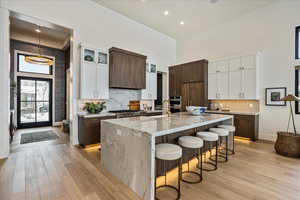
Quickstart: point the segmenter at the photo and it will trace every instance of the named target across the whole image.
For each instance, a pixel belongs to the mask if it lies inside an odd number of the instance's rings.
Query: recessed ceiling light
[[[184,21],[180,21],[180,25],[184,25],[185,24]]]
[[[169,15],[169,11],[167,10],[165,11],[164,12],[165,17],[166,16]]]
[[[36,32],[40,33],[42,31],[39,29],[35,29]]]

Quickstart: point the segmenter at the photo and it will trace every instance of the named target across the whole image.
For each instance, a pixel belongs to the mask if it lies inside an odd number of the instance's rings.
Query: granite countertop
[[[231,114],[246,115],[257,115],[261,114],[259,112],[243,111],[232,110],[228,111],[214,110],[208,110],[205,112],[210,113],[214,113],[227,114]]]
[[[167,115],[163,115],[148,117],[143,116],[137,117],[117,119],[107,120],[102,121],[106,124],[108,122],[113,125],[118,125],[124,127],[141,132],[147,133],[155,137],[165,135],[190,129],[222,121],[227,120],[233,119],[233,116],[217,114],[209,114],[207,113],[203,115],[199,116],[193,116],[187,113],[176,113],[168,117]]]
[[[159,113],[164,111],[160,110],[151,110],[149,111],[143,111],[141,112],[148,113]]]
[[[103,112],[96,114],[92,114],[85,112],[78,112],[78,116],[85,117],[83,118],[88,118],[103,117],[112,116],[116,116],[116,114],[107,112]]]

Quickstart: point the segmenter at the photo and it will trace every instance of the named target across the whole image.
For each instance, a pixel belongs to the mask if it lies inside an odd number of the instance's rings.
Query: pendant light
[[[38,55],[29,55],[25,56],[25,61],[32,64],[45,65],[53,66],[52,65],[54,64],[53,60],[47,57],[43,56],[42,57],[41,50],[41,38],[40,33],[41,33],[40,29],[41,31],[39,24],[38,27],[36,30],[36,31],[38,35]]]

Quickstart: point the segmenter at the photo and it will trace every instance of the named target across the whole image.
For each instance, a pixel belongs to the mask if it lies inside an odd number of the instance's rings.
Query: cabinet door
[[[207,103],[205,97],[205,93],[204,95],[205,90],[204,83],[202,82],[191,82],[193,83],[189,83],[189,105],[192,106],[207,106]]]
[[[252,69],[256,68],[256,57],[255,55],[252,55],[248,56],[244,56],[241,58],[241,62],[242,68],[247,69]]]
[[[184,83],[183,82],[181,91],[182,93],[182,110],[185,111],[186,111],[186,106],[189,106],[190,105],[189,98],[190,94],[189,93],[189,83]]]
[[[97,81],[98,99],[109,99],[109,78],[108,80],[109,72],[108,65],[98,65],[97,68]]]
[[[216,65],[216,71],[219,72],[228,72],[229,70],[229,61],[225,60],[226,61],[220,61],[216,62],[217,67]]]
[[[229,97],[229,76],[228,72],[219,72],[221,73],[217,73],[217,95],[218,99],[228,99]]]
[[[217,97],[217,74],[215,73],[213,74],[208,74],[208,99],[216,99]]]
[[[80,90],[81,98],[84,99],[95,99],[98,97],[97,82],[97,68],[95,63],[87,63],[87,62],[82,66],[81,71],[81,92]]]
[[[234,58],[229,60],[229,71],[237,71],[241,69],[241,59],[240,57],[238,58]]]
[[[202,62],[191,62],[193,63],[184,64],[180,67],[182,67],[182,81],[185,82],[192,82],[203,81],[204,77],[203,72],[204,74],[204,69],[201,63]]]
[[[176,96],[175,93],[176,95],[175,88],[175,71],[174,67],[169,67],[169,96],[171,97]]]
[[[256,70],[254,69],[247,69],[242,71],[242,97],[245,99],[257,99],[258,97],[256,87],[257,89],[256,82]]]
[[[209,74],[213,74],[216,73],[217,69],[216,68],[217,64],[216,66],[216,62],[210,62],[208,65],[208,72]]]
[[[241,71],[232,71],[234,72],[229,72],[229,94],[230,99],[240,99],[241,97],[241,77],[242,79]]]
[[[174,81],[175,95],[173,96],[182,96],[181,92],[182,76],[182,66],[180,65],[175,67]]]
[[[255,137],[255,121],[253,116],[239,115],[234,115],[235,120],[236,132],[236,136],[244,137],[253,139],[254,141]]]

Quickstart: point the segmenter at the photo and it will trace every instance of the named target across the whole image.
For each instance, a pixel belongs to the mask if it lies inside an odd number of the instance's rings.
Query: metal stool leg
[[[165,177],[165,184],[157,187],[157,181],[155,180],[155,200],[159,200],[159,198],[157,198],[157,191],[158,189],[166,187],[174,190],[178,193],[177,194],[176,200],[179,200],[181,196],[181,178],[182,170],[181,166],[182,162],[182,158],[181,158],[177,160],[178,164],[178,181],[177,185],[178,183],[177,189],[176,187],[171,185],[167,185],[166,175],[167,175],[165,163],[167,161],[161,160],[163,161],[163,165],[164,171],[163,173]],[[155,179],[157,178],[157,169],[156,172]]]
[[[222,152],[220,147],[221,147],[222,142],[220,145],[218,149],[218,158],[222,158],[222,160],[219,159],[218,161],[219,163],[223,163],[228,162],[228,146],[229,138],[228,136],[224,136],[224,137],[220,137],[219,141],[220,141],[224,138],[225,138],[225,152]],[[215,161],[215,158],[210,157],[209,159],[212,161]]]
[[[188,161],[188,170],[184,172],[181,173],[183,174],[194,174],[198,176],[199,178],[198,180],[194,181],[190,181],[186,180],[183,178],[181,178],[182,181],[187,183],[192,184],[200,183],[202,180],[202,157],[201,160],[201,164],[199,161],[199,151],[203,152],[202,151],[202,147],[201,149],[197,149],[197,151],[196,155],[193,156],[196,157],[198,162],[196,167],[199,168],[199,164],[201,166],[200,171],[200,173],[194,171],[190,171],[190,166],[189,162],[191,161]]]
[[[218,158],[217,160],[218,156],[218,141],[215,142],[216,148],[216,150],[215,159],[211,159],[211,157],[209,157],[209,161],[206,161],[206,159],[203,163],[213,166],[213,168],[211,169],[206,168],[202,168],[203,171],[213,171],[217,170],[217,166],[218,160],[217,162]],[[209,148],[210,152],[211,154],[211,144]],[[206,141],[207,142],[206,140],[204,144],[206,145]],[[209,162],[212,161],[214,162]]]

